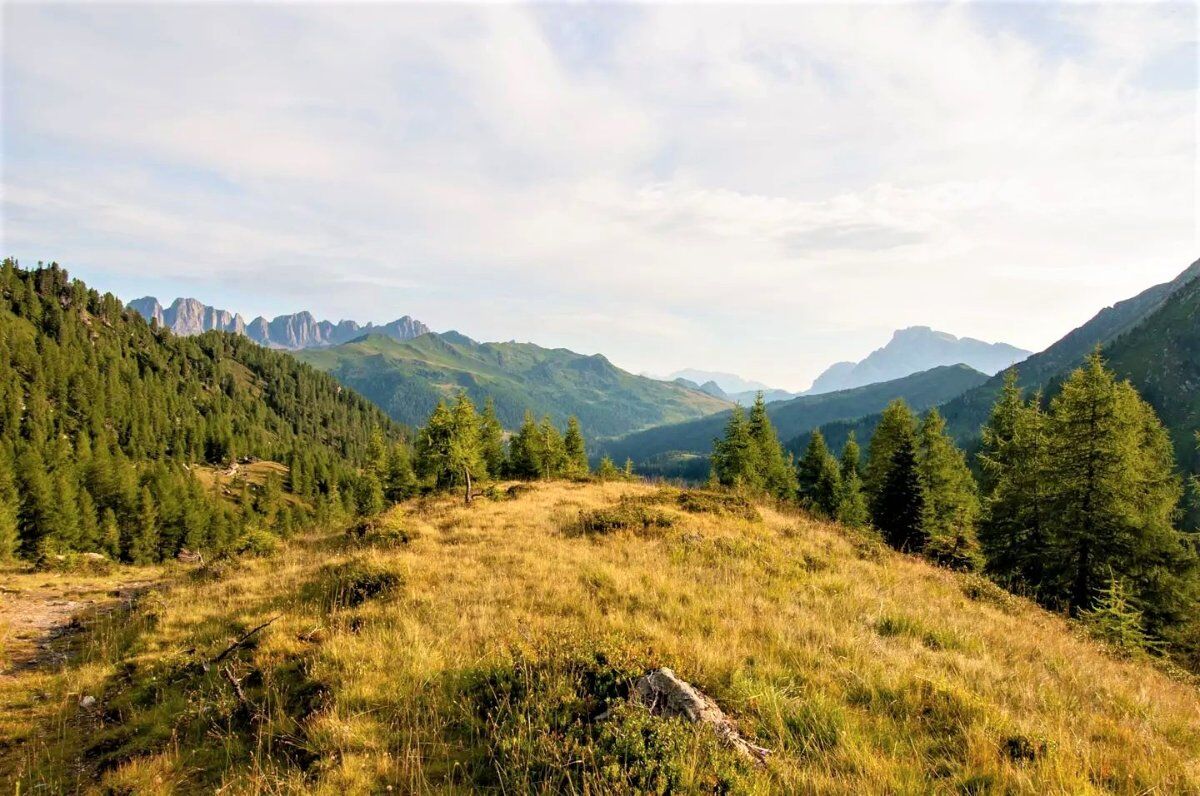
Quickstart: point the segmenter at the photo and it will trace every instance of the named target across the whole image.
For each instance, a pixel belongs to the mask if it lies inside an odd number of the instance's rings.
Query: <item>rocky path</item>
[[[141,579],[122,581],[118,579],[74,579],[51,575],[22,574],[0,578],[0,676],[16,674],[24,670],[63,661],[68,653],[70,637],[83,629],[87,619],[129,606],[136,597],[155,585],[156,581]]]

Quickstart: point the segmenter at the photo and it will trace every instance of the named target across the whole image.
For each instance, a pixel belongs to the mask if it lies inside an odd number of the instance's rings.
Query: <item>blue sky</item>
[[[908,324],[1040,349],[1106,305],[1173,276],[1197,256],[1196,8],[1193,4],[643,5],[216,5],[3,5],[3,250],[27,263],[55,259],[97,286],[123,297],[190,295],[249,316],[309,309],[321,317],[385,321],[404,314],[481,339],[516,339],[604,354],[628,370],[666,373],[684,367],[724,370],[796,390],[834,360],[860,358]]]

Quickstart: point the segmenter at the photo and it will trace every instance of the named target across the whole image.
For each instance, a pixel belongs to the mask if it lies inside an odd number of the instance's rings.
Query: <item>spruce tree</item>
[[[840,465],[840,478],[836,516],[839,522],[852,527],[860,527],[869,523],[869,514],[863,489],[859,466],[860,450],[853,432],[851,432],[843,449]]]
[[[564,443],[566,466],[566,476],[574,478],[578,478],[588,476],[589,468],[584,438],[577,418],[571,415],[568,420],[566,433],[564,437]]]
[[[755,450],[755,457],[759,472],[758,479],[767,493],[784,500],[791,499],[796,493],[798,487],[795,468],[786,456],[766,410],[766,404],[763,393],[759,390],[749,415],[748,428]]]
[[[115,560],[119,558],[121,553],[121,533],[115,511],[111,508],[106,508],[103,512],[100,524],[100,550],[111,559]]]
[[[890,465],[885,471],[883,484],[876,502],[875,525],[881,532],[885,541],[895,549],[905,552],[921,552],[928,540],[923,527],[923,490],[917,465],[914,439],[910,436],[899,436],[899,443],[892,454]]]
[[[922,490],[922,534],[927,540],[923,550],[933,560],[953,568],[972,570],[979,566],[979,557],[976,524],[979,508],[976,485],[963,455],[945,431],[945,422],[936,409],[931,409],[923,419],[917,438],[917,464]]]
[[[883,512],[882,495],[897,450],[907,444],[915,448],[915,433],[916,423],[914,415],[902,399],[896,399],[887,406],[869,443],[866,468],[863,477],[864,489],[874,525],[883,528],[882,516]]]
[[[489,395],[485,401],[484,407],[480,420],[480,445],[488,476],[494,479],[503,477],[506,464],[503,435],[503,428],[496,414],[494,400]]]
[[[718,480],[723,486],[758,490],[763,487],[759,454],[759,450],[752,436],[742,407],[738,405],[733,408],[726,427],[724,437],[714,441],[712,457],[712,468]]]
[[[520,428],[510,441],[509,460],[508,464],[509,474],[516,478],[527,480],[537,479],[541,476],[544,456],[542,435],[532,412],[527,410]]]
[[[819,515],[830,518],[836,516],[840,489],[840,474],[838,462],[829,451],[820,429],[812,431],[806,451],[799,464],[799,494],[802,504]]]

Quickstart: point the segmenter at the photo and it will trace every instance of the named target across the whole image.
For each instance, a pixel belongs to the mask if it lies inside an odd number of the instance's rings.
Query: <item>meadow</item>
[[[1128,659],[1105,649],[1074,624],[975,576],[951,572],[888,549],[873,534],[815,520],[795,508],[749,503],[735,496],[627,482],[500,484],[467,506],[458,495],[420,498],[397,505],[372,523],[294,539],[273,555],[139,570],[138,578],[163,580],[131,609],[98,616],[67,640],[67,660],[0,675],[0,781],[14,782],[16,792],[183,793],[620,793],[633,792],[1200,794],[1200,693],[1194,680],[1149,659]],[[634,679],[665,665],[713,698],[752,742],[772,750],[764,766],[737,756],[704,727],[655,716],[627,698]],[[37,586],[47,574],[10,571],[3,582],[14,593]]]

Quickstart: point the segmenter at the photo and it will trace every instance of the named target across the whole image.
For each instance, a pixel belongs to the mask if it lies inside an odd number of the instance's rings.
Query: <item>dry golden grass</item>
[[[316,793],[522,791],[623,791],[648,783],[628,772],[662,768],[659,787],[790,793],[1200,793],[1200,692],[1146,663],[1120,660],[1079,635],[1068,622],[975,580],[890,552],[866,535],[763,506],[760,515],[683,511],[674,493],[641,484],[540,484],[510,500],[478,500],[469,508],[453,497],[421,500],[393,508],[378,532],[357,543],[343,534],[300,540],[273,558],[236,562],[201,576],[185,576],[124,620],[95,628],[81,657],[59,671],[34,673],[0,684],[0,710],[25,716],[24,729],[0,724],[0,775],[42,791]],[[774,751],[763,770],[728,758],[694,727],[661,729],[645,716],[625,715],[610,729],[593,727],[573,685],[617,679],[666,665],[713,696],[754,741]],[[586,532],[582,514],[632,504],[670,519],[627,530]],[[276,615],[280,618],[218,664],[202,668],[242,633]],[[83,693],[100,699],[93,711],[77,707]]]

